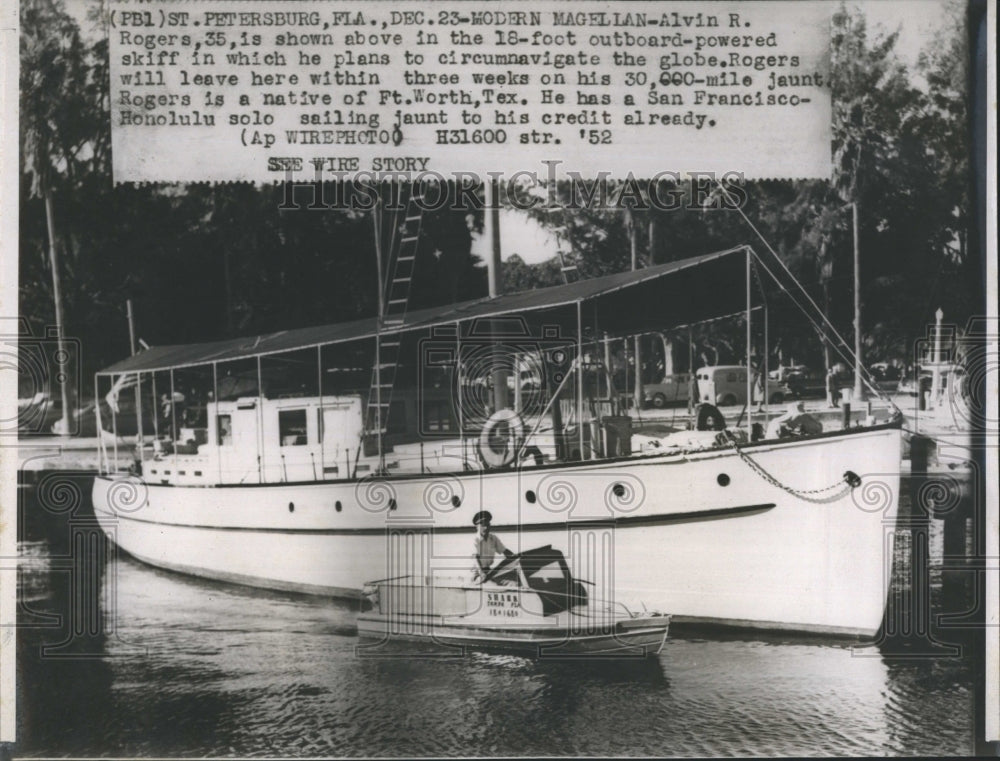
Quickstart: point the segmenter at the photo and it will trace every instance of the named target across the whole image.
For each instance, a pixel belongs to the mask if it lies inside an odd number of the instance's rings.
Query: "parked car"
[[[917,366],[912,375],[899,379],[897,393],[919,396],[926,392],[931,391],[933,383],[933,373],[931,368],[926,366]],[[951,393],[963,396],[967,381],[964,367],[956,364],[941,365],[940,382],[941,393],[949,392],[950,387],[954,384],[955,388]]]
[[[775,369],[771,370],[768,374],[768,379],[783,382],[791,375],[799,374],[807,372],[808,368],[804,365],[782,365]]]
[[[897,366],[886,362],[874,363],[870,368],[871,375],[874,381],[879,388],[884,391],[894,392],[897,391],[902,381],[902,370]]]
[[[726,406],[746,403],[747,370],[746,366],[732,365],[702,367],[697,370],[698,393],[699,401],[722,406]]]
[[[800,365],[786,375],[784,381],[791,395],[796,398],[821,397],[826,394],[826,383],[825,374],[821,371],[811,369],[804,365]]]
[[[698,401],[723,406],[746,403],[746,392],[747,376],[746,367],[741,365],[726,365],[699,368],[696,374],[698,383]],[[794,393],[787,383],[768,382],[768,402],[779,403]],[[758,402],[763,390],[759,382],[752,391],[754,403]]]
[[[669,404],[680,403],[686,404],[690,395],[690,373],[681,373],[665,376],[661,382],[656,383],[644,384],[644,400],[646,404],[657,409],[662,409]]]

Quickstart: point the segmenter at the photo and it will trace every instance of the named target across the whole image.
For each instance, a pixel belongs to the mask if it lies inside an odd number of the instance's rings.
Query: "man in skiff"
[[[496,555],[502,555],[506,558],[510,558],[514,555],[491,530],[492,514],[488,511],[480,511],[473,516],[473,524],[476,528],[476,534],[473,545],[473,582],[480,582],[484,581]]]

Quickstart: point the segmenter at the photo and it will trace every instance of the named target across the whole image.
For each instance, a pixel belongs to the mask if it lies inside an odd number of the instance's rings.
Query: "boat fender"
[[[494,413],[486,422],[480,434],[478,445],[479,456],[487,467],[498,468],[511,465],[524,438],[524,427],[523,422],[517,412],[511,409],[502,409]]]
[[[849,470],[844,473],[844,479],[848,486],[852,489],[856,488],[861,485],[861,478],[857,474]]]

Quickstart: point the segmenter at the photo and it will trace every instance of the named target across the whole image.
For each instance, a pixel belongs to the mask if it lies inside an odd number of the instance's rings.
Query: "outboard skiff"
[[[433,579],[406,577],[366,583],[366,595],[373,609],[358,616],[358,633],[369,647],[415,641],[442,647],[512,651],[541,658],[577,655],[651,656],[660,653],[669,632],[669,615],[632,613],[624,604],[593,599],[588,593],[587,583],[573,577],[561,552],[546,545],[500,561],[481,583],[465,583],[460,579]]]

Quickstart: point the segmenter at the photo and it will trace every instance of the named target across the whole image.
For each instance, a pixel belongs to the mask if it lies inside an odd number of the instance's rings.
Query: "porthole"
[[[535,503],[537,498],[535,493],[533,490],[529,490],[525,493],[525,497],[528,503],[533,504]]]
[[[337,512],[341,512],[343,508],[340,500],[335,501],[335,509]]]
[[[293,502],[289,502],[288,507],[289,512],[294,512],[295,507]]]
[[[453,507],[457,508],[461,506],[461,498],[457,495],[453,495],[451,499],[451,503]]]
[[[731,480],[729,476],[724,473],[720,473],[717,477],[717,482],[719,485],[724,487],[729,485]]]

